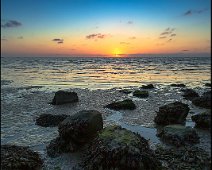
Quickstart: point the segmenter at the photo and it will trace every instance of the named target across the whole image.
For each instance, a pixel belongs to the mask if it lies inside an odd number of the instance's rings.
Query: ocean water
[[[76,88],[101,89],[108,89],[116,87],[139,86],[142,84],[152,83],[161,84],[180,83],[184,83],[190,86],[200,86],[207,82],[211,82],[211,57],[157,57],[123,58],[85,58],[51,57],[36,57],[32,58],[28,57],[10,58],[1,58],[1,84],[4,86],[20,87],[25,86],[41,86],[51,88],[63,88],[67,87]]]

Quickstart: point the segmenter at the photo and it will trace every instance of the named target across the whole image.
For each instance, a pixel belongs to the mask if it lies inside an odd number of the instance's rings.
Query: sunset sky
[[[210,53],[211,41],[210,37],[211,31],[210,12],[211,14],[210,0],[112,0],[18,0],[1,0],[1,54],[6,56],[15,55],[19,56],[26,55],[67,55],[71,56],[82,55],[99,55],[118,56],[134,54],[159,53]]]

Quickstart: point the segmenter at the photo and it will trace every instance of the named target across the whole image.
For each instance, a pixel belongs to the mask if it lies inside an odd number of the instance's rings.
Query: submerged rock
[[[47,147],[47,151],[48,155],[53,157],[57,156],[61,153],[66,152],[73,152],[80,148],[82,146],[87,143],[97,135],[97,132],[103,129],[103,121],[101,113],[95,110],[83,110],[73,115],[68,117],[63,121],[59,124],[58,129],[59,133],[59,137],[58,137],[50,142],[50,143]]]
[[[36,120],[36,125],[38,125],[44,127],[51,127],[58,126],[60,122],[61,122],[69,116],[67,115],[63,115],[65,114],[60,115],[44,114],[40,115]]]
[[[150,84],[146,85],[142,85],[142,87],[140,88],[145,89],[153,89],[154,88],[153,84]]]
[[[169,126],[165,126],[161,132],[156,135],[159,137],[160,137],[168,143],[172,144],[178,147],[182,145],[188,144],[199,143],[199,137],[194,129],[190,127],[186,127],[181,125],[167,125]]]
[[[133,110],[137,107],[136,106],[131,99],[126,99],[126,100],[115,102],[112,103],[105,106],[107,108],[117,110],[123,110],[121,109],[126,110],[128,109],[129,110]]]
[[[193,104],[200,107],[207,108],[211,108],[211,91],[209,91],[204,93],[203,94],[203,95],[199,97],[194,98],[192,101]]]
[[[51,104],[55,105],[59,105],[68,103],[72,103],[77,102],[79,101],[78,96],[76,92],[70,92],[62,91],[58,91],[56,92]]]
[[[211,111],[207,111],[209,112],[205,112],[200,114],[194,115],[191,117],[192,121],[196,122],[195,123],[195,127],[199,128],[208,129],[211,127]]]
[[[123,89],[119,90],[119,92],[127,94],[129,94],[133,91],[132,90],[126,89]]]
[[[161,163],[157,160],[152,150],[149,148],[148,141],[139,135],[123,128],[119,126],[109,126],[102,130],[96,138],[91,143],[88,148],[89,148],[85,157],[85,161],[80,165],[83,169],[90,170],[98,169],[98,170],[102,169],[107,170],[115,169],[120,170],[129,170],[127,169],[136,170],[143,170],[141,169],[150,170],[158,170],[162,169]]]
[[[176,124],[180,124],[184,123],[190,109],[189,109],[188,105],[180,102],[176,102],[172,103],[159,107],[159,112],[157,112],[157,114],[154,120],[155,123],[161,125]]]
[[[149,96],[149,95],[148,91],[143,91],[137,90],[133,92],[133,96],[135,96],[141,98],[145,98]]]
[[[182,95],[185,99],[190,100],[194,99],[195,97],[199,97],[199,94],[192,89],[187,89],[183,90],[184,92],[184,94]]]
[[[165,168],[165,169],[170,170],[210,170],[211,168],[211,158],[208,154],[207,152],[200,148],[188,145],[184,147],[177,147],[179,148],[173,147],[174,148],[157,147],[155,151],[156,157],[166,165]]]
[[[186,87],[186,85],[184,84],[170,84],[170,86],[177,87]]]
[[[37,170],[41,169],[43,162],[37,153],[31,150],[27,147],[11,145],[1,145],[1,169],[8,170]]]

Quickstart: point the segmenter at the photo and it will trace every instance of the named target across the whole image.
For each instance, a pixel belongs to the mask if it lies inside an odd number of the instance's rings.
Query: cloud
[[[200,14],[208,10],[207,8],[203,8],[205,9],[195,10],[189,10],[184,13],[183,16],[187,16],[195,14]]]
[[[18,22],[20,21],[10,20],[9,21],[1,20],[6,23],[0,25],[2,26],[0,27],[5,28],[12,28],[22,26],[22,23]]]
[[[172,39],[170,39],[166,42],[168,42],[172,41]]]
[[[108,35],[104,34],[98,33],[96,34],[91,34],[86,36],[87,39],[103,39]]]
[[[2,37],[1,41],[7,41],[7,39],[3,38]]]
[[[161,36],[163,37],[159,37],[159,39],[165,39],[167,37],[165,36]]]
[[[176,34],[171,34],[170,37],[172,37],[176,36]]]
[[[64,41],[65,40],[58,38],[56,38],[51,41],[53,41],[59,43],[57,44],[62,44]]]
[[[181,51],[187,52],[185,51],[190,51],[186,49],[185,49]]]
[[[127,24],[133,24],[133,21],[128,21]]]
[[[132,40],[137,38],[134,36],[128,38]]]
[[[23,39],[23,36],[19,36],[19,37],[16,38],[18,39]]]
[[[125,45],[129,45],[131,43],[125,42],[120,42],[120,44]]]

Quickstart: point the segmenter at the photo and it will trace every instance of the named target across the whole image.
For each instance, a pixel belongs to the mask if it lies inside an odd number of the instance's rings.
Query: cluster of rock
[[[161,163],[160,163],[151,149],[149,148],[148,141],[139,135],[123,128],[119,126],[110,126],[103,129],[99,134],[92,142],[89,146],[85,157],[85,161],[80,165],[83,169],[89,170],[100,169],[109,170],[113,169],[124,170],[129,170],[127,169],[136,170],[142,169],[149,170],[158,170],[162,169]]]
[[[39,157],[38,153],[35,152],[31,150],[27,147],[11,145],[1,145],[1,169],[4,170],[36,170],[41,169],[41,167],[43,163],[42,159]]]
[[[193,170],[191,169],[198,170],[210,170],[211,168],[211,159],[207,152],[204,151],[204,150],[197,147],[186,145],[188,146],[175,148],[176,147],[171,148],[157,147],[155,151],[156,156],[159,160],[163,162],[164,168],[164,170],[183,170],[181,169],[189,170]]]
[[[64,152],[71,152],[75,151],[80,147],[87,143],[98,134],[96,133],[101,130],[103,127],[103,122],[101,113],[97,111],[93,110],[83,110],[73,115],[68,117],[63,121],[59,124],[58,129],[59,133],[59,137],[58,137],[50,142],[50,143],[47,147],[47,152],[49,156],[54,157]]]
[[[211,108],[211,91],[210,91],[203,93],[202,96],[194,98],[192,101],[193,104],[197,106],[209,109]]]

